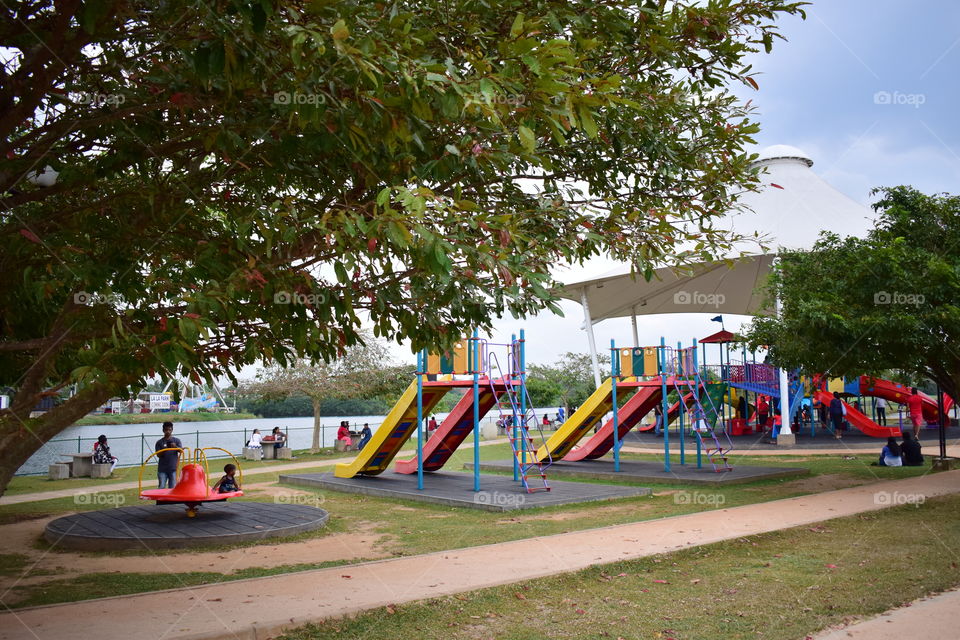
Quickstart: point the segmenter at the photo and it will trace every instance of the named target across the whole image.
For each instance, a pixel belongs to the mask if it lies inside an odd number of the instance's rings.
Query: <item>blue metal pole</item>
[[[617,385],[620,373],[619,358],[619,354],[615,346],[615,341],[611,338],[611,381],[612,397],[614,452],[614,467],[615,472],[620,472],[620,441],[618,427],[618,418]]]
[[[478,330],[474,329],[471,351],[472,357],[473,383],[473,405],[474,427],[474,492],[480,492],[480,474],[479,470],[480,462],[480,429],[479,406],[478,400],[479,392],[479,337]]]
[[[662,389],[662,411],[664,450],[664,472],[670,473],[670,462],[669,431],[668,427],[669,423],[668,416],[669,407],[668,402],[668,394],[666,378],[667,366],[667,355],[665,342],[665,338],[661,336],[661,345],[659,350],[658,365]]]
[[[424,486],[423,479],[423,377],[424,363],[425,359],[423,349],[417,355],[417,486],[418,490],[423,490]]]
[[[701,439],[698,435],[696,438],[697,453],[696,451],[697,464],[697,468],[702,468],[702,452]],[[694,337],[693,342],[693,355],[694,371],[699,373],[698,362],[697,340]],[[705,394],[707,381],[705,380],[699,380],[695,378],[695,383],[702,383]],[[721,352],[721,369],[722,367],[722,350]],[[697,385],[697,392],[699,395],[699,385]],[[692,427],[697,428],[696,422]]]
[[[686,405],[683,399],[683,392],[681,389],[678,418],[680,445],[680,464],[685,465],[685,432],[684,415],[686,412]],[[678,359],[683,367],[682,344],[678,340],[677,348]],[[683,375],[685,379],[689,379],[689,371],[683,370]],[[696,388],[693,391],[695,397],[697,393]]]
[[[507,431],[509,434],[512,430],[513,438],[512,450],[516,446],[518,435],[518,419],[516,403],[511,402],[511,421]],[[513,480],[516,482],[520,480],[519,472],[520,470],[517,456],[514,452],[513,459]],[[516,344],[516,334],[511,334],[511,356],[510,360],[512,361],[512,354],[514,353]],[[520,354],[521,362],[518,368],[523,372],[523,347],[521,343],[521,350]],[[512,385],[514,376],[511,370],[507,383]],[[510,398],[513,391],[512,386],[507,390],[507,397]],[[526,415],[524,410],[523,415]]]

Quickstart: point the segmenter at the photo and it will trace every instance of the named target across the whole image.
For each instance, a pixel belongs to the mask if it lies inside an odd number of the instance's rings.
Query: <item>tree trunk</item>
[[[322,429],[320,411],[320,399],[315,397],[311,397],[313,409],[314,424],[311,448],[311,453],[316,453],[320,451],[321,445],[321,431]]]
[[[0,458],[0,495],[2,495],[14,474],[27,460],[47,442],[114,395],[116,387],[96,384],[88,387],[51,410],[36,418],[27,418],[31,409],[16,411],[12,409],[0,412],[0,450],[3,454]]]

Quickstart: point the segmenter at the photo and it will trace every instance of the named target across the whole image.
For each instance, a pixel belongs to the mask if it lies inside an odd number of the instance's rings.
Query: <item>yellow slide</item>
[[[582,438],[587,432],[601,421],[606,414],[612,410],[613,403],[612,396],[612,378],[607,378],[590,396],[537,451],[537,460],[542,463],[551,459],[557,461],[564,457]]]
[[[417,384],[415,380],[405,391],[367,444],[351,463],[340,463],[335,466],[334,476],[342,478],[350,478],[359,474],[366,475],[378,475],[389,467],[393,459],[410,436],[416,432],[417,424]],[[444,395],[449,391],[449,387],[423,386],[423,416],[429,415]]]

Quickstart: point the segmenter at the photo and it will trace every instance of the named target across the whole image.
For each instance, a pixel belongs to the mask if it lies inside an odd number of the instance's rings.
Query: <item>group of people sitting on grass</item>
[[[916,437],[909,431],[903,431],[903,443],[898,443],[895,437],[889,437],[881,452],[877,465],[893,467],[908,466],[922,466],[924,462],[920,444]]]

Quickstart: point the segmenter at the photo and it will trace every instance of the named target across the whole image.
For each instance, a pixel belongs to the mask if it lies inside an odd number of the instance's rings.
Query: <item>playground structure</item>
[[[518,341],[515,335],[508,344],[497,344],[479,338],[475,331],[473,337],[459,341],[450,352],[440,354],[418,353],[416,378],[388,414],[379,428],[353,461],[336,465],[334,475],[338,478],[379,475],[386,470],[408,439],[417,433],[417,454],[411,459],[396,461],[395,472],[402,474],[418,474],[418,489],[423,489],[423,473],[440,470],[472,431],[474,435],[474,491],[480,491],[479,462],[479,420],[495,407],[508,428],[514,461],[514,480],[520,482],[527,493],[550,490],[545,471],[552,461],[549,456],[543,459],[534,455],[538,440],[545,441],[540,422],[530,402],[525,383],[525,338],[522,330]],[[424,420],[448,392],[458,388],[466,388],[467,392],[428,440],[424,440]]]
[[[651,411],[659,404],[670,422],[679,420],[681,434],[686,421],[696,437],[696,460],[698,468],[702,468],[704,454],[716,472],[730,471],[729,452],[734,448],[726,429],[716,429],[722,423],[722,400],[726,390],[725,382],[708,380],[702,374],[705,370],[698,366],[698,346],[667,348],[662,338],[660,347],[627,348],[619,349],[611,340],[611,375],[558,429],[537,452],[538,459],[573,461],[597,460],[613,449],[615,470],[620,471],[619,452],[624,438]],[[664,470],[670,472],[670,445],[669,430],[664,429]],[[680,443],[680,464],[686,464],[686,447],[682,437]],[[577,444],[593,428],[596,432],[582,446]],[[669,407],[671,391],[679,399]],[[601,422],[610,411],[613,416],[600,426]],[[618,399],[623,397],[627,399],[621,406]]]
[[[159,504],[186,504],[186,515],[190,518],[196,517],[200,503],[221,502],[231,498],[244,496],[242,490],[214,494],[206,482],[209,472],[205,450],[217,450],[226,453],[232,458],[237,469],[240,486],[242,486],[242,472],[238,460],[230,452],[218,447],[209,447],[196,449],[184,448],[173,447],[158,450],[146,458],[141,466],[138,481],[138,492],[141,499],[154,500]],[[144,490],[142,487],[143,473],[149,460],[157,454],[176,450],[181,454],[178,458],[177,481],[173,488]]]

